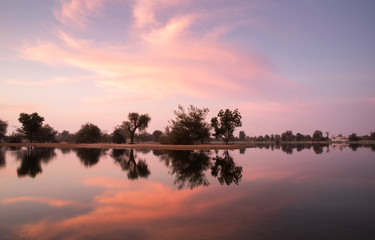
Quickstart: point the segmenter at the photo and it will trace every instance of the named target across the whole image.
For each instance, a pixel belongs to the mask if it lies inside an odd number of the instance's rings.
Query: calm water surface
[[[151,151],[80,149],[56,149],[40,148],[35,150],[0,148],[0,239],[375,239],[375,152],[369,148],[337,148],[317,147],[308,149],[284,147],[276,150],[253,148],[242,151]]]

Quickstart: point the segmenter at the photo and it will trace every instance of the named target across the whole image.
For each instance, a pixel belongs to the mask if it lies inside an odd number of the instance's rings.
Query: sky
[[[179,105],[210,109],[207,122],[222,109],[240,109],[243,126],[236,131],[235,136],[240,129],[250,136],[281,133],[287,130],[312,135],[315,130],[328,131],[331,135],[356,133],[363,136],[375,130],[375,1],[368,0],[234,0],[66,0],[0,0],[0,119],[7,121],[9,134],[21,125],[18,121],[19,114],[37,112],[56,130],[75,132],[86,122],[94,123],[109,134],[127,118],[128,112],[148,113],[152,119],[147,131],[164,130]]]

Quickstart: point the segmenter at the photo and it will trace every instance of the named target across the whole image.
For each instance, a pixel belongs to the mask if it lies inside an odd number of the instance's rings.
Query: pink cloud
[[[58,20],[64,24],[72,26],[84,27],[87,21],[87,17],[88,17],[94,13],[98,13],[98,12],[103,6],[105,0],[61,0],[61,9],[55,11],[55,15]]]
[[[74,202],[50,198],[37,197],[27,196],[21,196],[23,197],[8,198],[3,200],[2,203],[4,204],[8,204],[20,202],[34,202],[48,204],[49,206],[58,207],[63,207],[65,206],[74,204]]]
[[[369,101],[370,103],[375,104],[375,96],[374,98],[370,98]]]
[[[25,86],[40,86],[53,85],[65,83],[81,81],[80,79],[72,79],[64,77],[56,77],[51,79],[39,81],[26,81],[14,79],[8,79],[4,81],[10,84]]]
[[[229,45],[221,43],[219,37],[241,22],[234,22],[232,26],[215,24],[199,34],[195,34],[194,28],[223,15],[219,10],[213,13],[204,11],[197,13],[188,8],[189,0],[182,3],[169,0],[147,1],[134,1],[132,12],[135,29],[128,29],[135,38],[131,42],[114,45],[109,45],[98,42],[93,43],[90,39],[75,38],[71,33],[58,29],[54,31],[59,40],[57,42],[42,40],[24,46],[20,51],[21,57],[29,60],[43,62],[52,66],[66,65],[85,70],[91,72],[91,80],[104,91],[104,95],[95,99],[104,99],[103,103],[112,103],[130,97],[133,101],[146,100],[157,100],[176,95],[181,95],[202,98],[229,98],[236,97],[244,99],[251,97],[262,97],[270,92],[275,96],[275,92],[282,92],[285,86],[294,87],[291,82],[275,74],[274,68],[266,58],[258,54],[248,53]],[[105,1],[83,1],[74,0],[62,2],[60,21],[72,21],[83,25],[85,18],[102,9]],[[183,11],[177,12],[172,6],[180,5]],[[169,10],[168,15],[162,15],[164,8]],[[98,102],[92,99],[87,99],[88,102]],[[12,83],[25,84],[19,81]],[[164,17],[164,21],[159,20]]]

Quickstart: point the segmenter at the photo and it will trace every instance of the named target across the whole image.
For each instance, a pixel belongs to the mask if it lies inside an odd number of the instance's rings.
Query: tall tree
[[[138,113],[132,112],[128,114],[128,121],[124,121],[123,124],[123,125],[128,132],[129,132],[130,138],[130,144],[134,144],[134,138],[135,132],[138,128],[139,131],[141,131],[145,130],[148,126],[148,125],[151,120],[150,116],[148,114],[144,114],[140,115]]]
[[[8,123],[6,121],[2,121],[0,118],[0,140],[2,140],[4,138],[7,131]]]
[[[242,125],[241,119],[242,117],[238,110],[239,109],[236,109],[232,112],[231,110],[227,109],[225,111],[221,109],[217,116],[211,119],[211,125],[214,129],[215,133],[212,135],[218,138],[223,137],[224,141],[228,144],[229,140],[233,137],[233,133],[236,127],[241,127]]]
[[[203,142],[210,137],[210,126],[205,119],[209,111],[210,110],[206,108],[200,109],[190,104],[186,112],[183,106],[179,105],[178,110],[174,111],[175,119],[169,120],[170,126],[168,126],[165,134],[169,142],[173,144],[192,144],[195,142],[205,143]]]
[[[21,132],[26,135],[26,138],[31,142],[33,142],[35,135],[40,129],[44,120],[44,117],[39,116],[38,113],[35,112],[31,114],[23,113],[20,114],[18,119],[22,126],[20,130],[20,132]]]

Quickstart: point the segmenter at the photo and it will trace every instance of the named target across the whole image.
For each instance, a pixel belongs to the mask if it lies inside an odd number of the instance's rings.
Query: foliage
[[[318,130],[316,130],[313,135],[312,138],[313,141],[322,141],[323,139],[323,135],[322,131]]]
[[[57,131],[53,129],[50,125],[46,124],[47,125],[42,126],[35,135],[35,140],[39,142],[55,142],[57,141],[56,137],[57,135]]]
[[[204,143],[205,140],[209,138],[210,134],[210,126],[205,120],[206,117],[209,111],[207,108],[200,109],[191,105],[187,109],[187,113],[185,110],[180,104],[177,110],[174,111],[175,119],[169,120],[170,126],[166,130],[165,135],[168,143],[175,144],[192,144],[196,142]]]
[[[134,140],[135,132],[138,128],[139,131],[141,131],[145,130],[148,126],[148,125],[151,120],[151,119],[148,114],[144,114],[140,115],[138,113],[132,112],[128,114],[128,121],[124,121],[123,123],[123,127],[127,130],[130,136],[130,144],[134,144]]]
[[[239,140],[241,141],[245,141],[246,137],[246,135],[244,131],[240,131],[239,134]]]
[[[149,133],[145,131],[142,132],[138,134],[135,134],[135,139],[140,142],[152,142],[153,140],[153,136]]]
[[[19,132],[23,133],[30,142],[33,142],[35,136],[38,132],[42,126],[42,124],[44,120],[44,118],[38,115],[39,114],[35,112],[31,114],[23,113],[20,114],[18,119],[19,121],[22,125],[21,129],[19,129]]]
[[[119,144],[126,143],[126,136],[125,131],[122,126],[116,126],[114,130],[111,135],[112,141],[113,142]]]
[[[91,123],[86,123],[82,125],[80,129],[75,135],[75,139],[77,143],[98,143],[100,140],[102,135],[101,131],[99,127]]]
[[[56,138],[58,142],[73,142],[75,137],[74,134],[72,134],[68,131],[67,130],[63,130],[63,131],[57,134]]]
[[[7,122],[0,119],[0,140],[2,140],[4,138],[7,131],[8,124]]]
[[[286,132],[282,133],[281,138],[282,141],[293,141],[295,138],[295,136],[294,136],[292,131],[291,130],[287,130],[289,131],[284,131]]]
[[[240,113],[239,114],[238,109],[235,109],[232,113],[232,111],[228,109],[224,110],[226,111],[222,110],[218,113],[218,117],[215,117],[211,119],[211,125],[214,129],[215,133],[212,135],[218,138],[223,137],[224,141],[228,144],[229,140],[233,137],[233,133],[236,127],[241,127],[242,125],[241,119],[242,117]]]
[[[153,138],[153,141],[156,142],[160,142],[161,137],[163,136],[163,132],[159,130],[155,130],[152,134]]]
[[[357,141],[361,139],[357,136],[357,134],[356,133],[352,133],[352,134],[348,136],[348,139],[351,141]]]
[[[371,132],[370,137],[371,140],[375,140],[375,132]]]

